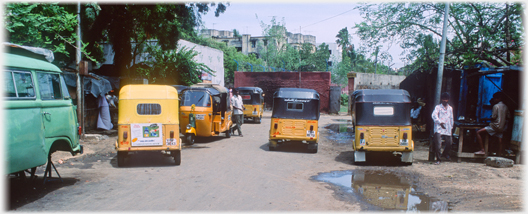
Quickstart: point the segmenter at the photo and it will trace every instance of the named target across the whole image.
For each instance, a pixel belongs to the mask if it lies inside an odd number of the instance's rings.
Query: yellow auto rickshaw
[[[366,162],[366,153],[377,152],[394,153],[396,152],[401,154],[401,161],[412,165],[414,147],[414,143],[412,139],[412,127],[410,114],[411,106],[411,100],[408,92],[400,89],[366,89],[364,90],[358,90],[353,93],[352,108],[352,118],[355,130],[355,139],[353,143],[354,157],[354,162]]]
[[[264,94],[262,89],[258,87],[239,87],[234,89],[234,90],[238,91],[242,99],[245,109],[243,113],[244,115],[244,119],[250,119],[255,122],[260,124],[264,109]]]
[[[117,151],[117,162],[119,167],[125,165],[125,158],[130,152],[149,151],[163,151],[163,153],[172,155],[176,165],[180,165],[181,161],[181,141],[179,133],[178,102],[178,94],[176,89],[172,86],[156,85],[126,85],[121,89],[119,94],[118,121],[118,138],[115,147]]]
[[[204,137],[217,136],[224,132],[227,138],[231,137],[231,129],[233,125],[232,118],[232,111],[230,108],[230,100],[228,90],[224,87],[217,84],[203,83],[199,83],[182,90],[180,94],[181,95],[180,116],[180,127],[181,131],[185,136],[185,142],[190,145],[194,144],[196,137]]]
[[[275,151],[278,145],[288,142],[300,142],[306,144],[310,153],[317,153],[318,145],[318,120],[320,116],[320,104],[318,92],[312,89],[296,88],[279,88],[279,90],[274,93],[273,106],[271,120],[271,125],[269,135],[269,151]]]

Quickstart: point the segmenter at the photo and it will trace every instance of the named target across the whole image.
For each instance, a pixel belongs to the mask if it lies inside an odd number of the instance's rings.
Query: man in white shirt
[[[233,115],[233,122],[235,122],[235,126],[233,130],[233,134],[235,130],[239,130],[238,131],[239,136],[243,137],[241,129],[241,126],[244,118],[243,117],[243,110],[245,110],[244,106],[243,105],[242,98],[239,94],[238,90],[233,90],[232,105],[234,110]]]
[[[436,159],[435,165],[441,164],[440,163],[441,156],[442,157],[450,161],[449,153],[451,149],[452,141],[452,131],[454,122],[453,115],[453,111],[452,107],[448,104],[450,96],[447,92],[441,93],[441,104],[436,105],[432,114],[432,118],[434,122],[434,128],[433,151],[435,155]],[[441,138],[444,138],[446,146],[443,152],[444,153],[440,153],[442,145]]]

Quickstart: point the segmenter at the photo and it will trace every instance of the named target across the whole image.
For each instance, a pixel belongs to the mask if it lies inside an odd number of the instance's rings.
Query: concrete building
[[[338,46],[337,43],[324,43],[329,46],[328,47],[330,52],[330,57],[328,62],[329,64],[329,66],[333,66],[341,62],[342,58],[342,51],[341,47]],[[317,46],[318,47],[323,43],[318,43]]]
[[[225,44],[229,46],[234,47],[240,52],[246,55],[251,53],[256,54],[259,58],[258,51],[259,43],[263,44],[264,48],[268,46],[268,39],[264,36],[253,36],[249,34],[244,34],[238,37],[234,36],[233,32],[229,31],[218,30],[212,29],[201,29],[201,35],[207,37],[213,38],[217,41],[227,43]],[[303,43],[308,43],[312,44],[313,51],[315,51],[316,45],[316,37],[311,35],[304,35],[299,33],[295,34],[287,32],[286,28],[279,26],[275,26],[276,30],[284,35],[283,40],[277,41],[277,47],[282,47],[285,43],[292,45],[294,48],[299,49],[302,47]]]

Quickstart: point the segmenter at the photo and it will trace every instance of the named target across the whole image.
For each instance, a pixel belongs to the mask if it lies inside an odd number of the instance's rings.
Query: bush
[[[348,94],[341,94],[340,103],[340,104],[344,106],[348,106],[348,101],[349,97]]]

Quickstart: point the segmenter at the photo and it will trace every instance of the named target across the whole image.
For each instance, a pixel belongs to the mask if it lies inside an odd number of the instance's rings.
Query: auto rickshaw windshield
[[[319,94],[315,90],[309,89],[298,89],[282,88],[275,92],[273,101],[272,118],[299,119],[314,120],[318,120],[320,116],[320,105]]]
[[[256,93],[252,90],[239,90],[239,93],[242,98],[243,104],[254,105],[262,104],[261,103],[261,96],[258,92]]]
[[[181,105],[184,106],[190,106],[193,104],[197,107],[209,107],[211,106],[211,102],[208,93],[204,91],[197,91],[187,90],[182,92],[181,97]]]
[[[354,92],[353,106],[355,114],[356,125],[393,125],[404,126],[411,125],[410,111],[411,107],[411,103],[409,93],[404,90],[385,89],[371,90],[359,90]]]

